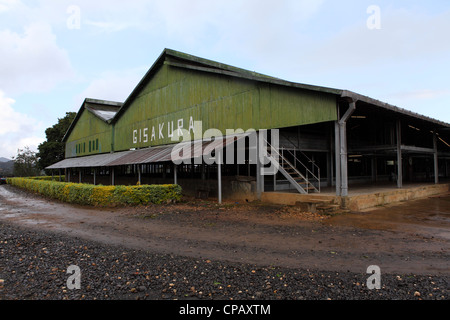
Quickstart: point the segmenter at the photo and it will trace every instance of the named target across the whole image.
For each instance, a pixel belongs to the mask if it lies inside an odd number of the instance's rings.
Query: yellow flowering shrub
[[[146,185],[124,186],[97,186],[89,184],[84,184],[61,182],[49,179],[17,178],[8,178],[7,183],[14,186],[68,203],[106,207],[110,206],[133,205],[160,204],[181,201],[182,188],[178,185]]]

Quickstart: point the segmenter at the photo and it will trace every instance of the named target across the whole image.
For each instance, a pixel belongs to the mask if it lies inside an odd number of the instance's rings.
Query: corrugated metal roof
[[[134,151],[125,151],[123,152],[112,153],[95,155],[83,157],[71,158],[63,160],[46,168],[47,169],[54,169],[77,168],[100,167],[109,166],[110,162],[125,156]]]
[[[142,149],[133,151],[130,153],[112,161],[107,165],[109,166],[129,165],[136,164],[152,163],[159,162],[170,161],[170,157],[171,151],[175,146],[172,145],[168,146]]]
[[[158,147],[152,147],[144,149],[119,152],[67,159],[47,167],[46,169],[86,168],[91,167],[107,167],[124,165],[143,164],[183,160],[199,157],[210,154],[212,150],[221,149],[232,143],[249,135],[249,133],[244,133],[211,140],[182,142],[177,144]]]
[[[172,161],[178,161],[192,158],[196,158],[201,157],[206,155],[210,155],[213,150],[217,150],[225,148],[228,145],[236,141],[249,135],[249,132],[244,134],[234,135],[212,140],[204,141],[198,141],[182,143],[178,144],[172,151],[171,158]]]
[[[88,110],[96,116],[103,121],[107,123],[112,120],[123,105],[123,103],[119,102],[102,100],[96,99],[86,98],[83,103],[78,112],[64,136],[62,141],[66,141],[85,109]]]

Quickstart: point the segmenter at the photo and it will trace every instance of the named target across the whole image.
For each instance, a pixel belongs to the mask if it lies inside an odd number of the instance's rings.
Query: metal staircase
[[[278,170],[290,183],[299,193],[303,194],[316,193],[320,193],[320,169],[316,164],[303,154],[308,160],[308,162],[312,165],[311,170],[302,162],[298,159],[292,151],[285,149],[278,150],[271,145],[266,141],[268,147],[266,156],[272,165],[278,168]],[[278,157],[274,157],[275,154]],[[289,156],[290,160],[287,159]]]

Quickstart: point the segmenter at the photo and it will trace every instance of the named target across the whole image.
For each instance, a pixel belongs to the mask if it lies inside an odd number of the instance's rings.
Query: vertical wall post
[[[177,184],[178,183],[177,179],[177,175],[178,167],[175,163],[174,165],[174,184]]]
[[[327,169],[327,187],[331,187],[332,185],[332,171],[331,166],[332,168],[332,154],[331,145],[330,147],[330,151],[326,153]]]
[[[374,155],[371,159],[371,166],[372,178],[372,182],[377,182],[377,170],[378,172],[377,163],[377,159]]]
[[[222,204],[222,177],[221,173],[222,169],[222,159],[221,155],[222,151],[221,149],[216,151],[218,156],[216,159],[217,159],[217,171],[218,189],[218,203],[221,204]]]
[[[275,171],[275,174],[273,176],[273,188],[275,192],[276,190],[276,182],[277,174]]]
[[[437,139],[437,134],[435,129],[433,132],[433,137],[434,161],[434,168],[435,184],[438,184],[439,182],[439,173],[438,158]]]
[[[340,148],[340,154],[341,192],[342,197],[348,197],[348,158],[347,135],[347,122],[350,118],[356,108],[356,101],[352,99],[349,103],[349,108],[343,116],[339,121],[339,126]]]
[[[259,142],[260,134],[259,131],[256,135],[256,187],[257,199],[260,200],[261,200],[262,195],[261,184],[261,167],[260,156],[260,151]]]
[[[138,182],[140,186],[141,184],[141,164],[139,164],[137,165],[138,169]]]
[[[341,196],[341,174],[340,153],[340,135],[339,124],[337,120],[335,123],[335,165],[336,171],[335,175],[336,175],[335,181],[336,191],[336,196]]]
[[[341,175],[341,196],[345,197],[348,196],[348,162],[347,145],[346,122],[344,122],[339,124],[340,134],[340,153]]]
[[[204,162],[202,162],[201,167],[201,177],[202,181],[206,180],[206,167]]]
[[[398,188],[402,188],[403,186],[403,169],[402,162],[401,137],[401,120],[397,120],[396,126],[397,144],[397,169],[398,173],[397,178],[397,184]]]

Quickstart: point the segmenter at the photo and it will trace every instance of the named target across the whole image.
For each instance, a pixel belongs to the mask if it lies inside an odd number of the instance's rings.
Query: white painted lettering
[[[164,136],[162,132],[164,125],[164,123],[160,123],[162,124],[159,124],[159,139],[164,139]]]
[[[190,135],[191,131],[191,130],[195,133],[194,129],[195,129],[194,125],[194,121],[192,115],[189,120],[189,126],[188,130]]]
[[[152,126],[151,141],[152,141],[156,140],[155,132],[155,128],[156,127]]]
[[[133,144],[136,144],[137,142],[137,130],[133,130]]]
[[[144,143],[147,143],[148,141],[148,128],[145,128],[143,132],[144,138]]]
[[[178,119],[177,123],[178,125],[177,133],[178,137],[182,136],[183,133],[181,129],[183,128],[183,119]]]
[[[172,122],[168,122],[168,137],[171,138],[173,137],[173,120]]]

